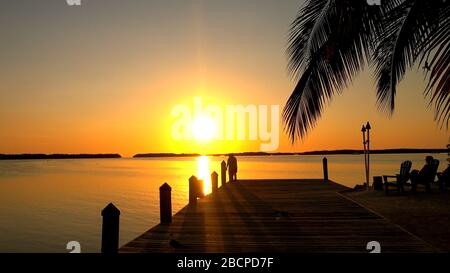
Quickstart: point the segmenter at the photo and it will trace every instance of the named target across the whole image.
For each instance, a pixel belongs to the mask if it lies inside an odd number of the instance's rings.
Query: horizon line
[[[131,158],[154,157],[182,157],[205,156],[225,156],[231,154],[243,156],[254,156],[287,155],[307,155],[348,154],[362,154],[364,149],[333,149],[331,150],[317,150],[298,152],[266,152],[258,151],[215,153],[201,154],[203,153],[183,153],[161,152],[139,153],[129,156],[123,156],[119,153],[51,153],[47,154],[43,153],[24,153],[6,154],[0,153],[0,160],[15,159],[78,159],[111,158]],[[412,153],[449,153],[449,148],[388,148],[386,149],[374,149],[370,151],[373,154],[389,154]]]

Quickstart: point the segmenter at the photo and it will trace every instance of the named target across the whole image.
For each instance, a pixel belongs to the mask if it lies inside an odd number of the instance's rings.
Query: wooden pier
[[[170,222],[157,225],[119,249],[120,253],[154,252],[173,252],[186,253],[223,252],[227,253],[248,252],[271,252],[340,253],[357,252],[368,253],[367,244],[372,241],[379,242],[382,253],[395,252],[433,252],[432,248],[423,241],[382,217],[354,202],[339,193],[347,188],[331,181],[320,179],[294,180],[240,180],[223,185],[212,193],[188,205],[173,216]]]

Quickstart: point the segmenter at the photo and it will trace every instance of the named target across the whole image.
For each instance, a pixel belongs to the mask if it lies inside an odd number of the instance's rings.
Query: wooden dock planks
[[[307,180],[241,180],[227,184],[216,192],[200,199],[196,205],[188,205],[173,216],[172,223],[156,226],[121,248],[118,252],[178,252],[182,253],[211,252],[304,252],[311,253],[340,252],[368,252],[365,245],[370,241],[378,241],[381,245],[381,252],[429,252],[434,251],[422,241],[383,218],[338,193],[348,188],[332,182],[324,182],[320,180],[309,179]]]

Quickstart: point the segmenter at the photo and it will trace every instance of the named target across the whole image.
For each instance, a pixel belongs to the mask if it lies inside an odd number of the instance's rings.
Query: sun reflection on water
[[[209,157],[207,156],[200,156],[197,160],[197,166],[198,164],[197,172],[198,170],[197,177],[198,179],[202,179],[204,182],[204,188],[203,190],[205,194],[209,194],[211,191],[211,180],[209,166]]]

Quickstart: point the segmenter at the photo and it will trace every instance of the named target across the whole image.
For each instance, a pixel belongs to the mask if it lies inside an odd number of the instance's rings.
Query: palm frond
[[[392,115],[395,105],[396,87],[403,77],[407,69],[414,66],[424,51],[424,47],[430,44],[432,34],[437,30],[440,23],[438,14],[443,9],[443,1],[438,1],[406,0],[388,11],[383,21],[384,29],[379,38],[380,41],[374,53],[373,59],[376,65],[375,75],[377,82],[377,101],[380,109]],[[436,36],[437,41],[443,36]],[[430,48],[427,50],[432,50],[435,48]]]
[[[425,93],[430,100],[430,105],[434,106],[437,120],[442,124],[448,124],[450,114],[449,79],[450,48],[449,44],[450,30],[450,14],[449,1],[443,0],[426,1],[422,0],[383,0],[382,6],[369,6],[365,0],[308,0],[291,26],[288,41],[287,55],[289,59],[288,70],[298,81],[283,111],[285,129],[293,142],[304,137],[314,127],[321,115],[325,105],[331,101],[334,95],[339,94],[363,68],[365,63],[376,64],[375,75],[377,82],[377,101],[379,108],[392,114],[395,106],[396,86],[403,77],[407,69],[424,62],[426,68],[430,69],[429,80]],[[429,56],[433,56],[429,64]]]
[[[287,54],[290,61],[288,63],[288,72],[293,76],[297,75],[300,69],[304,67],[305,61],[307,58],[307,50],[309,38],[319,17],[323,15],[326,11],[325,6],[330,2],[327,0],[311,0],[300,9],[296,18],[291,25],[289,32]]]
[[[424,41],[419,49],[419,55],[422,55],[419,63],[420,65],[427,64],[427,58],[433,51],[433,57],[428,65],[431,72],[429,77],[427,86],[424,92],[425,96],[429,98],[429,105],[434,107],[435,113],[435,119],[440,127],[441,128],[448,128],[448,124],[450,117],[450,40],[450,5],[443,5],[435,8],[435,18],[437,18],[438,24],[434,26],[432,31],[428,38]]]
[[[441,43],[433,58],[430,63],[431,71],[428,84],[425,93],[430,99],[430,105],[434,105],[435,111],[435,119],[442,128],[444,124],[447,129],[450,115],[450,64],[450,42],[446,43]]]
[[[395,107],[396,86],[403,76],[407,67],[413,64],[414,47],[411,43],[418,43],[410,33],[417,27],[414,17],[419,8],[413,1],[405,1],[390,11],[383,20],[385,28],[380,37],[384,37],[378,45],[374,53],[374,58],[376,65],[375,76],[377,80],[377,100],[379,108],[391,114]]]
[[[331,101],[332,97],[343,90],[357,73],[363,68],[367,57],[373,48],[375,33],[379,32],[379,25],[383,12],[381,8],[368,6],[365,1],[339,0],[329,0],[320,11],[316,9],[316,13],[310,16],[316,18],[314,27],[308,26],[309,36],[307,44],[301,37],[306,24],[301,24],[295,27],[291,37],[291,43],[288,48],[291,66],[300,75],[298,82],[286,104],[283,114],[286,129],[293,143],[297,138],[303,138],[314,127],[326,104]],[[303,59],[299,65],[297,52],[302,52]],[[298,39],[301,43],[292,43]],[[302,21],[309,21],[306,17]],[[301,44],[301,51],[297,48]]]

